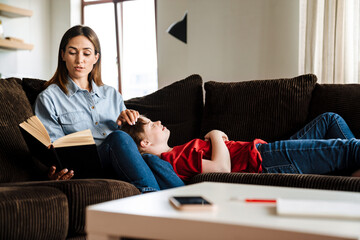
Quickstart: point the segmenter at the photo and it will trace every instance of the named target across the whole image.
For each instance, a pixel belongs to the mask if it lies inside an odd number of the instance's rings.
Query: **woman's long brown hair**
[[[97,86],[103,85],[101,77],[101,52],[100,43],[98,38],[95,32],[89,27],[80,25],[76,25],[65,32],[61,40],[59,48],[58,57],[58,64],[57,69],[55,73],[51,79],[44,84],[45,88],[52,84],[57,84],[66,95],[68,92],[67,86],[68,80],[68,72],[65,61],[63,61],[62,56],[62,52],[65,52],[67,45],[71,39],[77,36],[84,36],[88,38],[90,42],[94,45],[95,49],[95,54],[99,53],[99,57],[97,62],[94,65],[93,69],[88,76],[88,80],[90,84],[91,89],[91,80],[93,80]]]

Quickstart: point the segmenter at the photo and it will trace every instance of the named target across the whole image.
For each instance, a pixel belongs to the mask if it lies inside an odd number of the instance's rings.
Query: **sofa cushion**
[[[256,138],[260,138],[266,141],[271,141],[289,138],[293,134],[298,130],[305,125],[308,114],[308,110],[312,92],[315,86],[317,79],[315,75],[308,74],[289,79],[259,80],[254,81],[222,83],[213,81],[205,83],[205,88],[206,94],[203,120],[201,134],[204,135],[209,131],[213,129],[218,129],[223,131],[228,135],[229,139],[236,140],[250,141]]]
[[[200,125],[203,107],[203,101],[202,80],[199,75],[192,75],[182,80],[178,81],[155,92],[146,96],[135,98],[125,101],[127,108],[136,110],[153,120],[161,120],[164,125],[172,132],[169,140],[169,145],[177,145],[182,144],[191,139],[199,136],[200,130]],[[43,85],[46,81],[38,79],[27,78],[23,78],[22,86],[31,104],[35,102],[37,96],[43,89]]]
[[[68,233],[69,221],[69,210],[66,195],[59,190],[54,188],[48,187],[35,186],[31,188],[17,186],[11,187],[6,187],[2,186],[0,189],[0,239],[35,239],[39,240],[56,239],[65,239]]]
[[[139,190],[133,185],[123,181],[108,179],[72,179],[74,180],[56,181],[32,181],[21,183],[9,183],[1,185],[0,186],[6,186],[28,188],[35,188],[44,187],[55,188],[65,194],[67,198],[69,221],[68,237],[71,237],[85,234],[85,214],[87,206],[103,202],[140,194]]]
[[[45,80],[29,78],[23,78],[22,81],[22,86],[29,100],[31,105],[33,105],[39,93],[44,89],[43,86],[46,81]]]
[[[179,145],[199,136],[201,119],[203,108],[203,102],[202,79],[199,75],[192,75],[184,79],[173,83],[153,93],[143,97],[135,98],[125,101],[125,105],[130,109],[135,109],[152,120],[160,120],[171,132],[169,143],[170,146],[175,145]]]
[[[338,114],[344,118],[347,123],[354,134],[356,138],[360,138],[360,84],[317,84],[313,92],[312,98],[309,111],[309,121],[322,113],[327,112],[334,112]]]
[[[209,182],[220,182],[231,183],[252,184],[261,185],[278,186],[295,188],[301,188],[320,189],[341,191],[345,191],[360,192],[360,178],[352,177],[347,177],[331,176],[311,174],[295,174],[273,173],[261,174],[263,173],[203,173],[199,174],[192,178],[190,184],[192,184],[206,181]]]
[[[6,182],[27,180],[30,178],[32,171],[32,163],[27,146],[20,132],[18,124],[25,120],[29,117],[33,115],[32,109],[28,100],[23,90],[19,79],[12,78],[8,79],[0,79],[0,159],[0,163],[1,169],[6,169],[6,171],[0,171],[0,182]]]

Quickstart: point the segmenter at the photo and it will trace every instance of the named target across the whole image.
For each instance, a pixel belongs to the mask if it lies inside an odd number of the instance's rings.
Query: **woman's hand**
[[[205,141],[211,140],[211,138],[222,138],[223,140],[224,141],[228,141],[228,136],[223,132],[219,130],[213,130],[209,132],[205,135]]]
[[[56,172],[56,168],[55,166],[51,166],[48,173],[48,178],[51,180],[67,180],[71,179],[74,175],[74,171],[73,170],[69,171],[66,169],[67,168],[63,169],[57,173]]]
[[[138,119],[139,117],[139,112],[135,110],[127,109],[123,111],[122,111],[119,116],[117,120],[117,123],[120,127],[122,124],[122,123],[126,122],[130,125],[134,125]]]

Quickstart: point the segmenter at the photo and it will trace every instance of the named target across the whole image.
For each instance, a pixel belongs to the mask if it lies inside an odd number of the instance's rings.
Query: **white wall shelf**
[[[31,44],[24,43],[7,39],[0,38],[0,48],[12,50],[31,50],[33,49],[33,45]]]
[[[5,4],[0,3],[0,15],[3,16],[10,18],[27,17],[31,17],[33,13],[33,11],[21,8],[15,7]]]
[[[0,3],[0,16],[8,17],[9,18],[30,17],[33,15],[33,11],[21,8],[15,7],[5,4]],[[4,49],[15,50],[32,50],[34,45],[25,43],[24,42],[15,40],[0,38],[0,48]]]

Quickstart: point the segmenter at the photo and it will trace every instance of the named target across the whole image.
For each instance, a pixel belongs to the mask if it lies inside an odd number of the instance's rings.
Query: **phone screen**
[[[170,197],[169,201],[176,209],[181,210],[210,210],[214,208],[214,204],[200,196],[172,196],[174,197]]]
[[[188,205],[186,204],[195,205],[210,205],[211,203],[202,197],[200,196],[184,196],[180,197],[174,197],[174,199],[178,201],[181,205]]]

